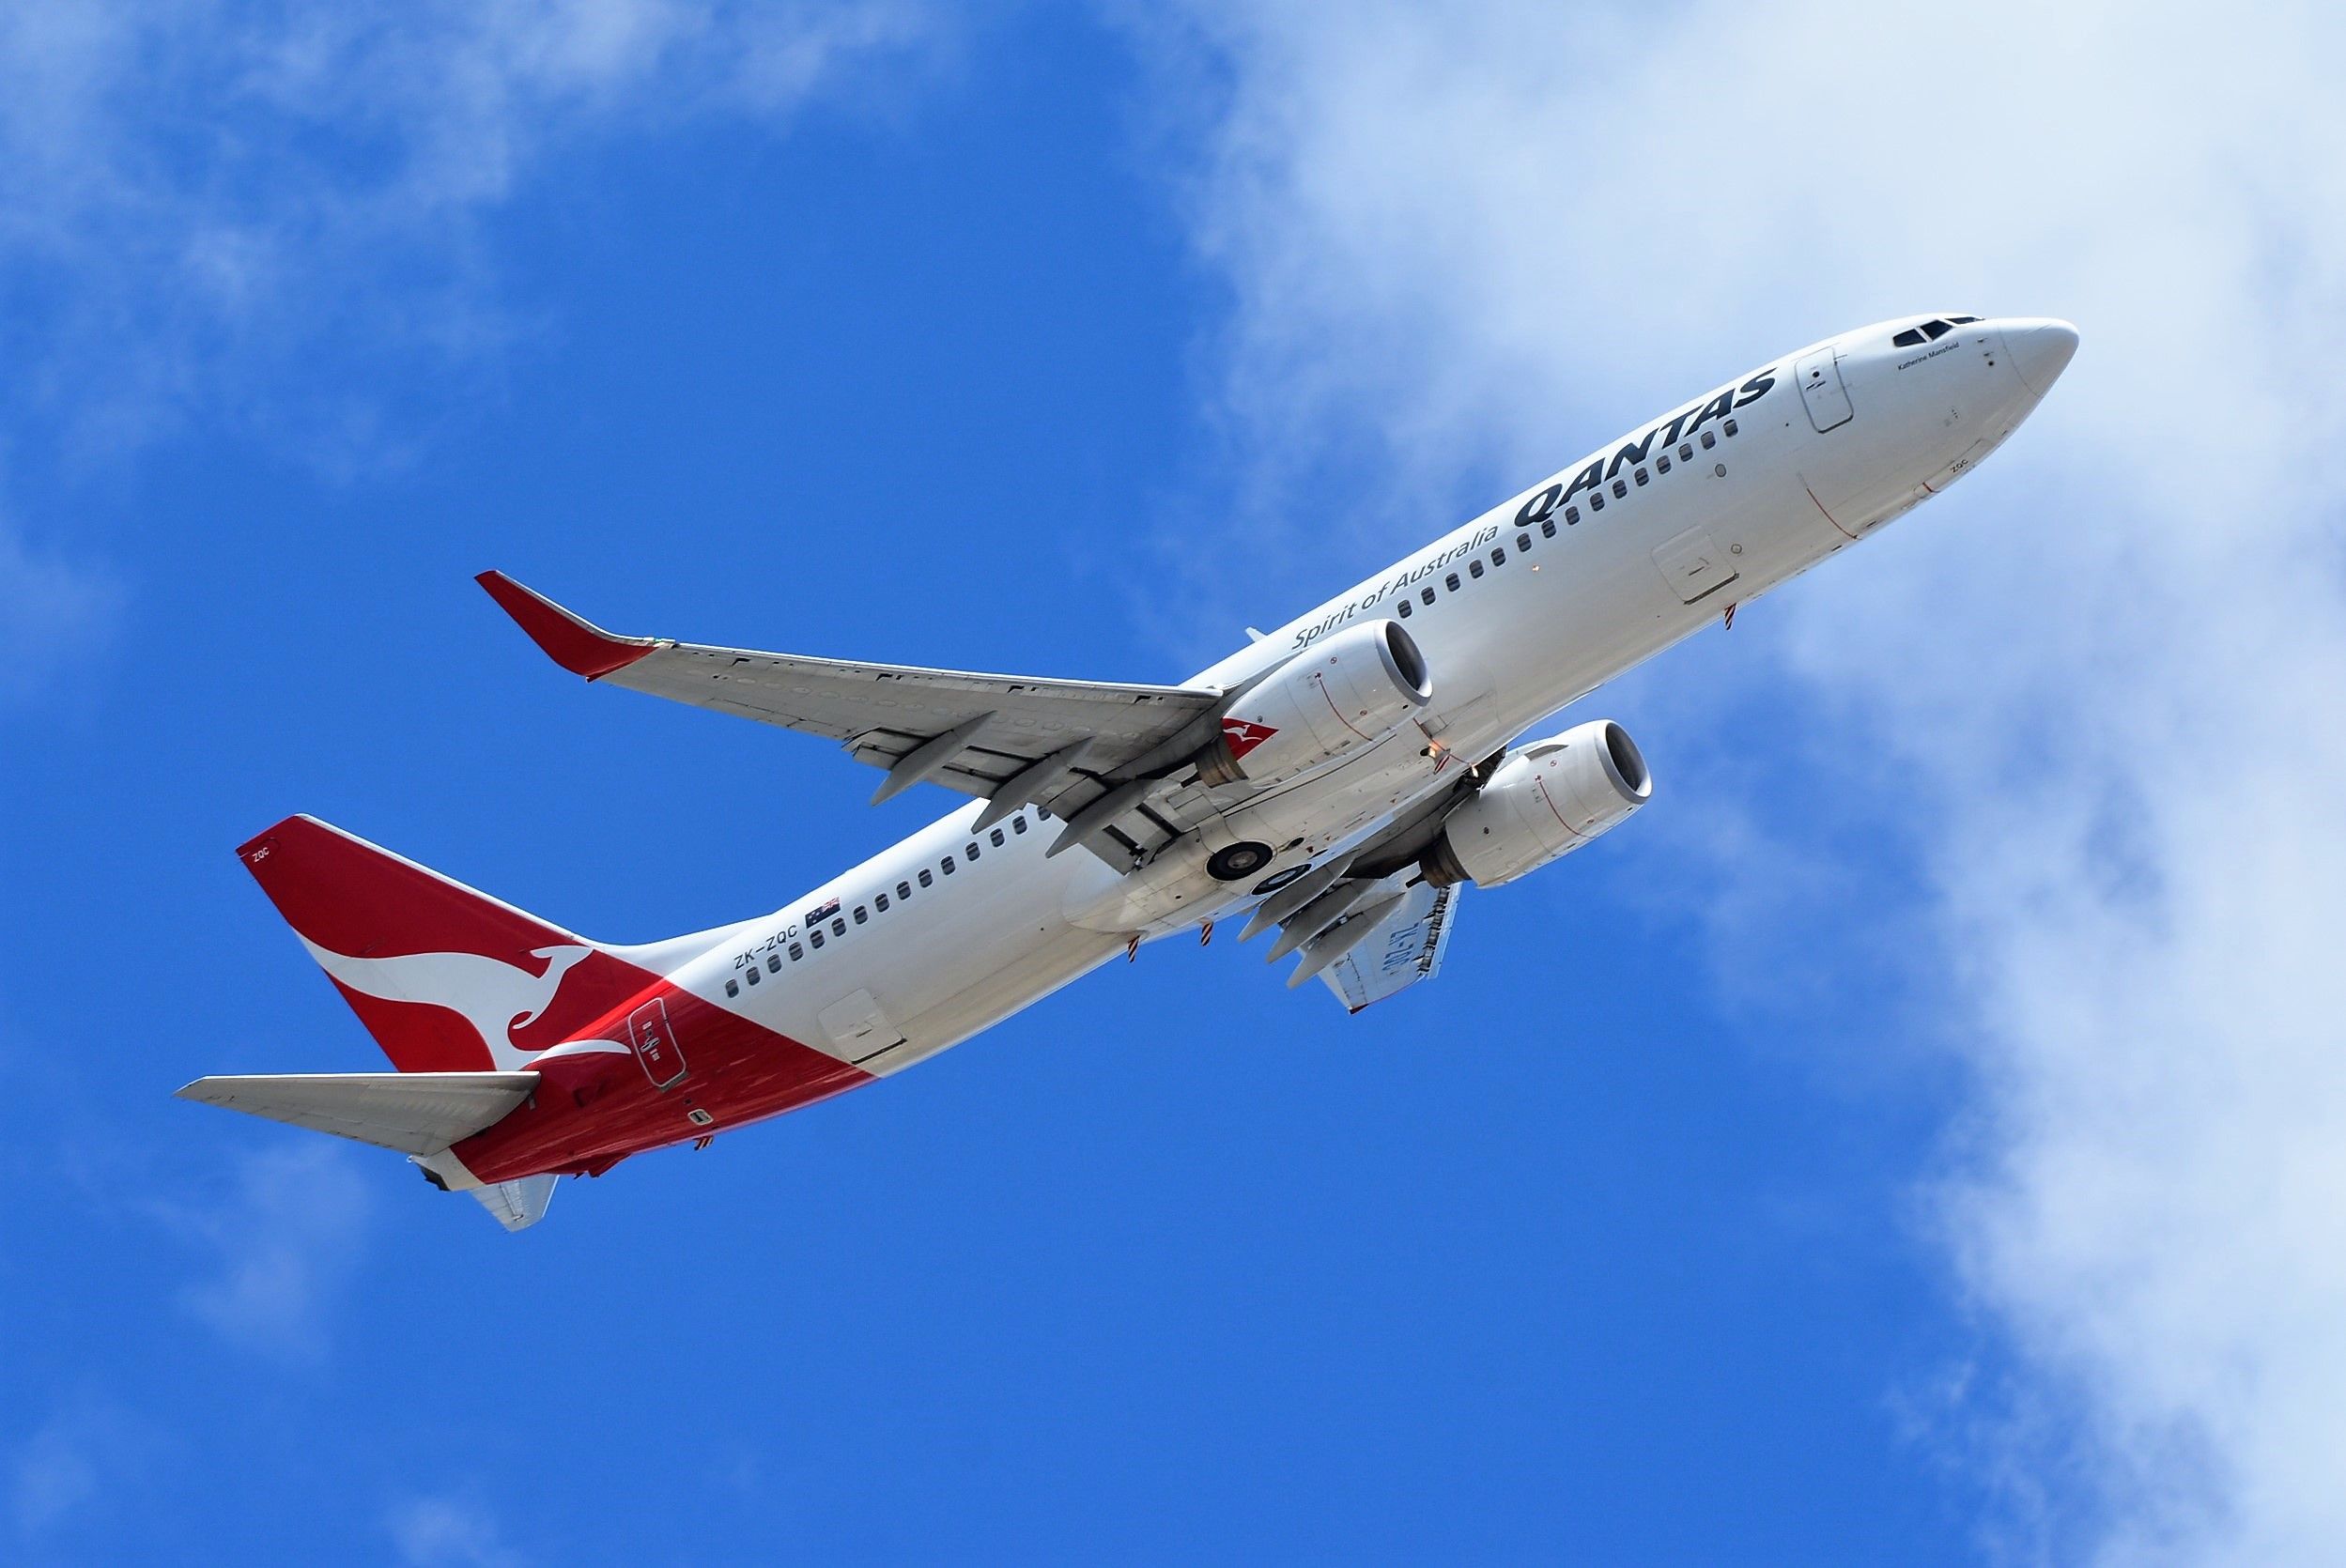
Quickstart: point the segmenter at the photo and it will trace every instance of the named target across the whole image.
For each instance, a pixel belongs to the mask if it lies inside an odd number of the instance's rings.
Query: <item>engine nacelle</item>
[[[1414,640],[1397,620],[1384,619],[1359,623],[1325,638],[1289,658],[1228,703],[1220,719],[1220,735],[1195,759],[1201,781],[1211,786],[1289,776],[1385,737],[1430,700],[1431,685],[1426,662]]]
[[[1653,786],[1643,757],[1625,730],[1612,720],[1598,720],[1528,745],[1505,760],[1478,792],[1446,818],[1442,833],[1422,860],[1428,881],[1441,886],[1469,880],[1486,888],[1505,884],[1585,845],[1622,822],[1650,799]]]

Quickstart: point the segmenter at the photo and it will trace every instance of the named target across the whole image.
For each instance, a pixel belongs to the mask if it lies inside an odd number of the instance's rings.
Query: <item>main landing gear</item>
[[[1227,846],[1214,853],[1208,862],[1208,870],[1212,877],[1221,882],[1236,881],[1254,875],[1272,861],[1274,853],[1270,845],[1257,841],[1242,841]]]

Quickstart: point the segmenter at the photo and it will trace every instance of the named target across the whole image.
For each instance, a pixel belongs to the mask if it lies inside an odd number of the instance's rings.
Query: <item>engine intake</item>
[[[1290,776],[1385,737],[1430,699],[1431,688],[1426,659],[1398,620],[1381,619],[1346,628],[1297,653],[1230,700],[1221,715],[1219,735],[1194,759],[1202,783],[1214,786]]]
[[[1442,886],[1468,880],[1485,887],[1504,884],[1585,845],[1621,822],[1651,798],[1653,784],[1641,752],[1617,722],[1598,719],[1530,745],[1505,759],[1477,793],[1450,814],[1422,862],[1428,881]]]

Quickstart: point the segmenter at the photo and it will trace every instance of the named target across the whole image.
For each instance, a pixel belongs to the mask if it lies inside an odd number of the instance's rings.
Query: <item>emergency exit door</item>
[[[1851,421],[1854,411],[1838,370],[1836,356],[1829,346],[1802,358],[1795,367],[1803,404],[1816,432],[1823,433]]]

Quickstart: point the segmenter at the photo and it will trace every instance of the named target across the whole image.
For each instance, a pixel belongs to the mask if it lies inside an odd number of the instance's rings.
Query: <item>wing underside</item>
[[[1121,866],[1189,826],[1163,810],[1160,775],[1212,739],[1222,694],[1186,687],[1047,679],[849,661],[612,635],[494,571],[481,575],[482,584],[554,661],[590,680],[826,737],[886,774],[874,802],[920,782],[934,782],[992,803],[981,820],[987,824],[1026,805],[1040,806],[1070,825],[1064,837]]]

